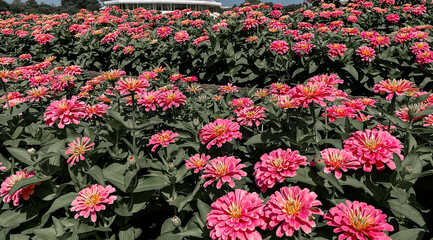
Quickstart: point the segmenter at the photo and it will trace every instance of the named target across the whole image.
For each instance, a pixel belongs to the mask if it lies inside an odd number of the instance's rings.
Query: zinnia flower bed
[[[22,21],[34,21],[34,26],[42,24],[38,19],[64,21],[65,24],[35,28],[36,41],[57,51],[66,46],[54,41],[68,39],[67,35],[40,35],[45,31],[69,27],[68,31],[80,33],[77,42],[95,38],[92,27],[101,25],[120,28],[118,32],[110,32],[93,44],[114,44],[119,39],[141,34],[138,25],[114,16],[125,14],[125,19],[134,16],[145,24],[149,21],[174,21],[174,24],[148,26],[158,35],[158,40],[189,52],[195,51],[187,47],[193,38],[199,47],[212,44],[217,34],[235,28],[225,17],[236,19],[248,16],[235,37],[249,36],[247,44],[263,44],[265,59],[273,59],[275,66],[262,71],[264,76],[275,74],[258,85],[239,89],[236,80],[212,90],[199,85],[214,80],[210,76],[200,74],[194,64],[171,65],[163,59],[156,63],[151,59],[138,67],[122,63],[91,78],[84,76],[85,64],[69,62],[62,55],[38,57],[33,53],[16,58],[0,57],[0,86],[0,239],[174,239],[418,239],[431,239],[433,230],[431,192],[433,188],[433,94],[429,87],[431,66],[427,63],[418,69],[426,74],[418,75],[404,57],[391,58],[390,62],[401,61],[401,75],[371,65],[387,51],[399,51],[396,46],[386,47],[385,32],[392,30],[393,24],[380,33],[352,28],[340,29],[345,24],[367,23],[378,14],[391,24],[414,21],[415,16],[424,19],[429,4],[393,7],[391,0],[374,3],[362,2],[340,9],[324,3],[321,9],[304,10],[283,15],[278,4],[269,10],[265,4],[236,9],[215,21],[199,12],[176,12],[181,16],[161,15],[143,10],[128,11],[106,10],[105,14],[83,12],[72,17],[74,24],[68,22],[69,16],[31,16]],[[428,53],[428,26],[411,28],[398,26],[401,31],[395,41],[407,50],[410,33],[424,44],[411,45],[420,55]],[[329,51],[330,59],[348,60],[347,51],[358,61],[354,66],[356,73],[346,66],[343,72],[334,61],[334,71],[305,61],[307,55],[316,60]],[[286,18],[297,23],[297,28],[315,31],[332,25],[328,36],[318,37],[292,29],[276,30]],[[125,57],[134,56],[143,45],[127,41]],[[265,34],[280,34],[285,40],[253,38],[250,32]],[[211,20],[219,23],[210,34],[195,38]],[[244,50],[223,47],[224,54],[243,55]],[[331,18],[338,18],[350,12],[351,16],[346,22],[326,22]],[[289,60],[305,68],[293,71],[283,65]],[[365,83],[360,95],[352,85],[354,80]],[[14,34],[26,36],[23,23],[18,23],[22,28]],[[227,60],[239,70],[249,67]],[[342,35],[355,45],[343,46]],[[137,72],[136,76],[127,75],[128,68]],[[12,31],[1,31],[7,40]],[[358,69],[367,69],[372,75],[360,73]],[[211,72],[219,70],[210,66],[203,66]],[[298,76],[289,79],[280,72]],[[398,19],[391,11],[402,11]],[[188,24],[200,32],[189,31]],[[3,20],[3,29],[11,20]],[[185,21],[186,15],[196,20]],[[264,31],[266,23],[273,27]],[[356,44],[363,41],[365,49]],[[185,26],[181,33],[177,26]],[[162,50],[153,45],[153,51]],[[317,20],[317,25],[308,25]]]

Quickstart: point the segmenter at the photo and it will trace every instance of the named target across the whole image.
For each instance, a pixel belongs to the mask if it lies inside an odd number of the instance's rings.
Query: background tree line
[[[35,0],[28,0],[24,2],[20,0],[14,0],[9,4],[3,0],[0,0],[0,11],[8,11],[12,13],[40,13],[44,14],[59,13],[68,13],[73,14],[78,12],[82,9],[86,9],[91,11],[98,10],[102,6],[98,0],[62,0],[60,7],[53,4],[39,3]]]

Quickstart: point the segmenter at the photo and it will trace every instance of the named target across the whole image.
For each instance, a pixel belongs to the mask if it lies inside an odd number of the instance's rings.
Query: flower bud
[[[170,173],[172,173],[176,170],[174,164],[173,163],[169,163],[168,166],[167,172],[168,171]]]
[[[413,171],[412,167],[410,166],[406,166],[403,170],[405,174],[411,174]]]
[[[198,126],[200,123],[201,122],[197,119],[193,119],[193,124],[194,126]]]
[[[35,148],[29,148],[28,151],[29,155],[32,156],[36,155],[36,151]]]
[[[174,216],[171,220],[173,224],[176,228],[179,228],[181,225],[181,219],[176,216]]]
[[[136,159],[132,156],[127,159],[127,164],[131,166],[136,164]]]

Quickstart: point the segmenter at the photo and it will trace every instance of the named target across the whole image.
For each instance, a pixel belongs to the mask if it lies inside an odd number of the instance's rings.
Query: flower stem
[[[391,101],[390,109],[389,113],[390,115],[394,115],[395,106],[396,102],[396,94],[394,94]],[[391,119],[389,119],[388,132],[391,132]]]
[[[9,116],[12,115],[12,110],[9,103],[8,97],[8,93],[6,85],[2,80],[2,87],[5,93],[5,98],[8,110],[8,114]]]
[[[313,125],[314,137],[314,141],[317,141],[317,136],[316,121],[317,121],[314,109],[314,104],[312,101],[309,105],[311,116],[312,114],[313,121]]]
[[[132,110],[132,128],[131,132],[132,136],[133,154],[135,158],[137,157],[136,140],[135,132],[136,126],[136,106],[135,91],[133,91],[131,92]]]

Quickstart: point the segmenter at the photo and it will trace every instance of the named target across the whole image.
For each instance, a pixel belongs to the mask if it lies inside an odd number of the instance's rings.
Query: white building
[[[212,12],[222,12],[222,3],[211,0],[112,0],[110,1],[104,1],[105,6],[110,7],[116,6],[122,9],[129,9],[144,8],[149,10],[170,11],[177,10],[190,9],[193,11],[198,11],[209,10]]]

